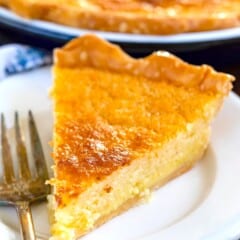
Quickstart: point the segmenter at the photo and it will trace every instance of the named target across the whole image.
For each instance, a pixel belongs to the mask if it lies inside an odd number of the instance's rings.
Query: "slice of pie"
[[[54,122],[53,151],[55,176],[50,182],[54,190],[50,198],[50,209],[52,216],[52,240],[71,240],[83,235],[134,205],[148,196],[152,189],[157,188],[190,169],[202,156],[208,144],[210,131],[210,124],[221,106],[224,98],[229,92],[232,86],[233,76],[217,72],[207,65],[199,66],[193,66],[164,51],[158,51],[145,58],[137,59],[132,58],[123,52],[119,47],[109,43],[93,35],[87,35],[72,41],[62,48],[55,51],[54,82],[51,94],[54,102]]]
[[[221,29],[240,26],[240,0],[67,0],[13,0],[0,0],[0,5],[4,5],[22,16],[29,18],[51,21],[65,25],[89,29],[94,29],[106,31],[151,34],[169,34],[185,32],[204,31],[215,29]]]

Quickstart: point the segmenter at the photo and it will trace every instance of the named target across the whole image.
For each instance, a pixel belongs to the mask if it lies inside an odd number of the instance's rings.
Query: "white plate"
[[[134,51],[141,52],[141,47],[144,50],[149,49],[149,51],[157,50],[164,47],[168,50],[175,49],[173,50],[195,49],[213,45],[221,44],[225,42],[232,42],[240,39],[240,27],[218,30],[202,32],[197,32],[168,35],[152,35],[134,34],[122,33],[108,32],[75,28],[49,22],[36,20],[31,20],[23,18],[6,9],[0,7],[0,23],[10,28],[17,29],[21,32],[47,38],[50,41],[57,40],[62,43],[72,38],[88,33],[94,33],[108,40],[119,44],[130,50],[132,47]]]
[[[231,93],[224,106],[213,125],[213,131],[210,145],[203,160],[189,172],[179,177],[153,193],[151,201],[146,204],[136,207],[115,218],[82,239],[87,240],[104,240],[108,239],[121,240],[170,240],[218,239],[236,239],[240,234],[240,151],[240,102],[237,96]],[[50,101],[48,97],[48,91],[51,84],[50,68],[43,68],[30,72],[10,77],[0,82],[0,112],[4,112],[7,117],[7,123],[11,133],[14,110],[20,110],[21,116],[25,118],[28,109],[32,109],[34,113],[43,143],[46,156],[51,166],[50,149],[48,143],[51,139],[52,118]],[[44,203],[33,207],[34,219],[38,235],[47,236],[49,227],[47,214],[46,203]],[[0,211],[0,218],[11,227],[17,229],[19,225],[15,212],[12,208],[1,206]]]

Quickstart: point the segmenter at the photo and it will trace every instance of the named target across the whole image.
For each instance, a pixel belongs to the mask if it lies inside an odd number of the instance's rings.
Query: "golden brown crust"
[[[162,144],[175,136],[177,132],[184,131],[187,124],[202,118],[209,122],[219,108],[215,107],[211,111],[206,109],[205,105],[215,100],[221,103],[223,98],[231,90],[233,77],[223,73],[219,73],[208,66],[196,66],[188,64],[176,57],[166,52],[158,52],[143,59],[134,59],[123,52],[120,48],[93,35],[88,35],[73,40],[64,47],[55,51],[55,81],[52,92],[55,103],[55,116],[56,114],[54,145],[54,155],[57,171],[57,182],[52,182],[58,188],[57,200],[60,205],[69,201],[66,200],[82,192],[95,181],[99,181],[118,169],[128,164],[145,152],[155,148],[158,143]]]
[[[0,0],[0,4],[7,6],[17,13],[25,17],[46,20],[75,27],[108,31],[136,33],[151,34],[169,34],[185,32],[204,31],[215,29],[221,29],[240,26],[240,2],[237,0],[197,0],[193,1],[173,0],[130,0],[109,0],[105,1],[95,0],[85,0],[79,1],[73,0],[69,1],[57,0],[46,1],[22,0],[14,0],[8,1],[4,0]]]
[[[207,65],[197,66],[192,65],[185,62],[171,54],[165,51],[158,51],[147,57],[139,59],[134,59],[125,53],[117,46],[109,43],[101,39],[94,35],[86,35],[86,36],[74,39],[62,48],[55,50],[54,57],[55,55],[55,66],[68,68],[91,67],[102,70],[113,71],[119,73],[124,73],[156,80],[162,80],[173,83],[180,86],[193,87],[197,87],[203,91],[208,91],[208,90],[221,93],[226,94],[231,90],[234,77],[228,74],[216,72],[213,68]]]
[[[95,182],[100,181],[118,169],[132,163],[133,159],[138,159],[144,152],[149,151],[175,137],[177,132],[185,131],[188,124],[202,118],[208,123],[215,114],[224,97],[231,90],[233,77],[223,73],[218,73],[208,66],[194,66],[186,63],[174,56],[166,52],[158,52],[143,59],[134,59],[123,52],[120,48],[93,35],[87,35],[72,41],[64,47],[55,51],[55,81],[52,93],[55,103],[55,113],[56,119],[54,133],[54,157],[57,171],[57,181],[52,179],[52,184],[57,187],[56,199],[59,205],[63,205]],[[219,102],[213,109],[206,109],[208,105],[214,101]]]
[[[143,196],[145,191],[154,186],[162,184],[191,167],[200,157],[206,147],[209,137],[209,125],[232,86],[233,76],[217,72],[209,66],[196,66],[188,64],[166,52],[157,52],[143,59],[134,59],[123,52],[120,48],[105,41],[93,35],[87,35],[72,41],[64,47],[55,51],[54,82],[52,90],[52,96],[54,100],[54,146],[55,178],[50,181],[54,188],[55,216],[55,222],[52,229],[55,239],[65,239],[70,234],[79,235],[83,234],[129,207],[138,199],[134,196]],[[73,212],[72,218],[64,217]],[[109,202],[114,202],[115,206],[110,205]]]

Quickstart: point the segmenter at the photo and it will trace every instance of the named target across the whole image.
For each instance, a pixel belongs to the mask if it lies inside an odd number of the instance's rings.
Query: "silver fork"
[[[45,199],[47,194],[49,193],[49,186],[45,184],[45,183],[48,178],[48,172],[40,140],[33,117],[32,112],[29,110],[28,119],[29,130],[30,134],[31,150],[33,156],[35,168],[35,173],[31,172],[28,161],[26,146],[23,139],[19,123],[19,117],[17,111],[15,114],[15,121],[14,125],[16,142],[16,148],[18,167],[18,174],[15,175],[14,171],[13,162],[10,146],[7,135],[7,131],[5,123],[5,118],[3,114],[1,114],[1,141],[2,153],[3,175],[3,179],[0,183],[0,203],[9,204],[15,206],[18,214],[21,226],[21,235],[23,240],[32,240],[36,239],[35,234],[30,205],[33,202]]]

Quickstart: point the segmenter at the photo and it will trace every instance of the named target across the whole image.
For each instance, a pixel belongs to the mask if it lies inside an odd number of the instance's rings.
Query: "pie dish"
[[[49,198],[49,205],[51,220],[52,240],[67,239],[71,240],[83,235],[117,215],[140,202],[148,199],[151,191],[190,169],[202,156],[208,144],[210,132],[210,124],[220,108],[225,96],[229,93],[232,86],[233,77],[227,74],[217,72],[208,66],[193,66],[164,51],[159,51],[145,58],[135,60],[123,52],[120,48],[93,35],[87,35],[80,38],[74,39],[62,48],[55,50],[54,81],[51,93],[54,103],[54,133],[53,138],[54,178],[49,181],[53,188],[52,194]]]
[[[80,1],[74,0],[69,1],[57,0],[42,1],[30,0],[0,0],[0,5],[4,6],[9,8],[21,16],[32,19],[38,19],[50,21],[69,26],[82,28],[114,32],[149,34],[173,34],[187,32],[205,31],[235,27],[240,25],[240,2],[237,0],[196,0],[192,1],[188,0],[130,0],[122,0],[118,1],[112,0],[103,1],[97,0],[84,0]]]

